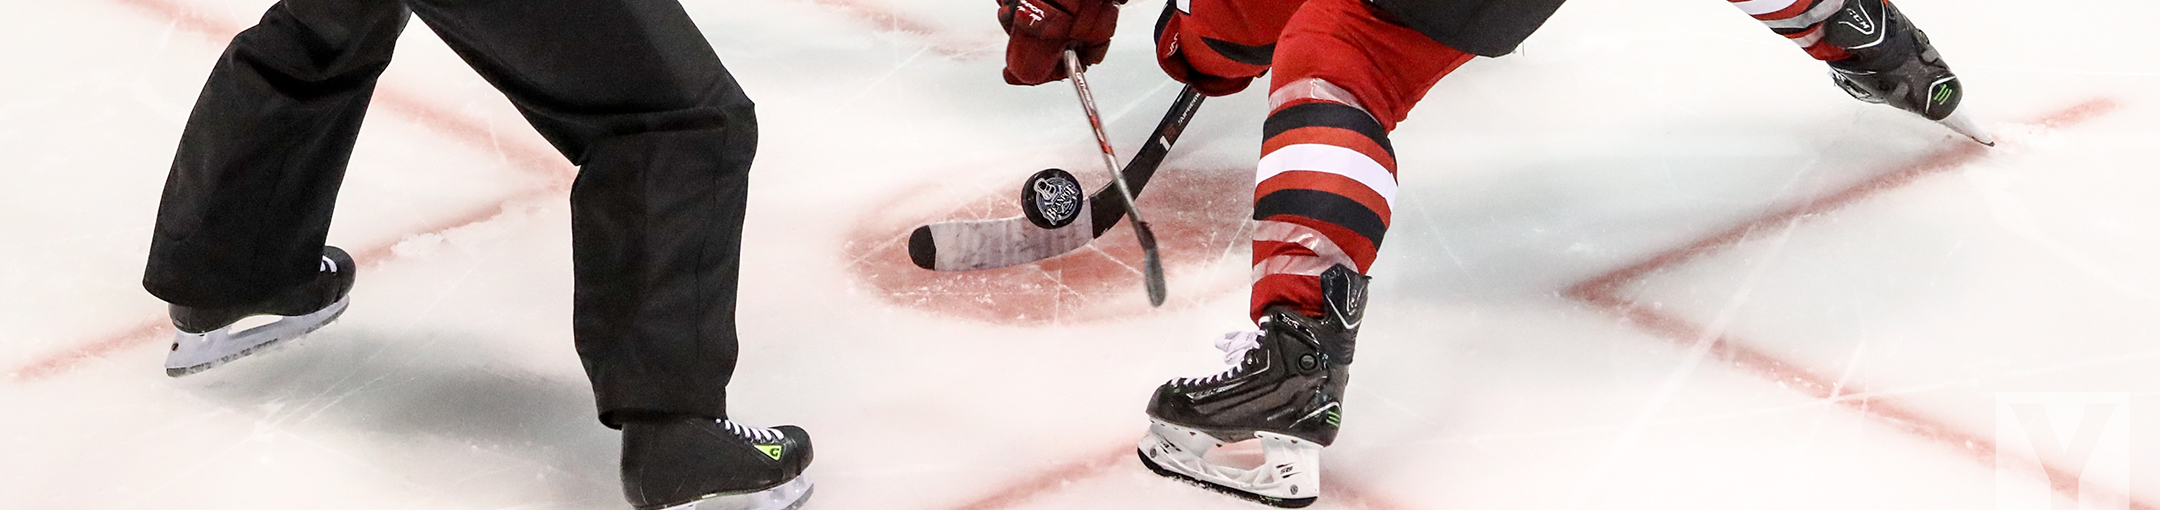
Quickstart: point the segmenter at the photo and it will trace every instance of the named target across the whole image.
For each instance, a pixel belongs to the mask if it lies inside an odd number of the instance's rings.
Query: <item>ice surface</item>
[[[1966,106],[2004,141],[1977,153],[1947,129],[1892,109],[1850,101],[1798,50],[1720,1],[1607,0],[1570,4],[1517,55],[1473,62],[1439,84],[1395,134],[1403,192],[1380,262],[1341,441],[1327,452],[1322,508],[2023,508],[2080,495],[2039,472],[2039,458],[2096,509],[2160,505],[2160,243],[2160,108],[2160,4],[1903,0],[1969,86]],[[189,107],[223,42],[267,8],[266,0],[0,0],[0,150],[0,330],[0,508],[621,508],[613,433],[599,426],[570,339],[567,180],[574,172],[421,24],[407,31],[361,138],[330,240],[371,258],[343,320],[291,345],[183,380],[161,375],[161,306],[137,286],[162,178]],[[1172,302],[1146,307],[1128,235],[1037,265],[969,275],[919,272],[899,249],[909,228],[931,220],[1016,215],[1011,193],[1029,172],[1056,165],[1101,183],[1084,124],[1067,87],[1007,87],[998,78],[1000,32],[982,0],[746,0],[686,5],[759,107],[763,134],[746,231],[742,363],[730,392],[735,419],[806,426],[818,444],[816,509],[1257,508],[1148,474],[1132,457],[1148,392],[1163,379],[1220,370],[1210,338],[1244,323],[1242,216],[1265,101],[1254,92],[1209,101],[1143,200],[1164,239]],[[1129,155],[1176,91],[1149,58],[1155,3],[1132,3],[1108,62],[1090,72],[1115,139]],[[2005,405],[2032,392],[2061,401],[2120,399],[2098,447],[2077,451],[2077,408],[2051,408],[2056,442],[2007,431]],[[1739,226],[1756,227],[1682,258],[1657,258]],[[1592,289],[1580,285],[1648,260],[1666,261]],[[1834,207],[1810,205],[1857,185],[1862,190]]]

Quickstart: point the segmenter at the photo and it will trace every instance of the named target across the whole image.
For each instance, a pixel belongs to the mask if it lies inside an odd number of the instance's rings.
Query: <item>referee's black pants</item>
[[[515,105],[539,132],[580,169],[571,193],[575,285],[573,330],[604,424],[642,413],[676,413],[725,417],[725,391],[738,351],[734,314],[746,183],[758,136],[753,106],[676,0],[283,0],[233,40],[213,70],[187,124],[160,203],[144,286],[166,302],[192,306],[228,306],[258,302],[313,277],[330,222],[335,198],[378,76],[389,63],[397,37],[414,14]]]

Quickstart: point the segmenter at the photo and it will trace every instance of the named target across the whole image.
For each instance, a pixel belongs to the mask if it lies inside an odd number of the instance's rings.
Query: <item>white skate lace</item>
[[[1178,384],[1202,384],[1216,382],[1242,373],[1244,358],[1249,351],[1259,348],[1261,333],[1257,331],[1234,331],[1225,333],[1215,341],[1215,346],[1226,354],[1224,361],[1231,367],[1221,372],[1208,376],[1196,378],[1179,378]]]
[[[783,436],[780,432],[774,429],[747,426],[728,420],[718,420],[721,425],[737,436],[756,442],[772,443],[781,441]]]

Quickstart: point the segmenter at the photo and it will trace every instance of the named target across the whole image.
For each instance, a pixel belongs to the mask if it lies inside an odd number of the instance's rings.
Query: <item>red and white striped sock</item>
[[[1392,20],[1361,0],[1307,0],[1289,21],[1277,43],[1262,153],[1255,181],[1251,315],[1256,320],[1272,305],[1289,305],[1310,316],[1319,316],[1325,307],[1318,275],[1341,263],[1363,275],[1370,269],[1391,220],[1396,192],[1396,160],[1388,134],[1437,81],[1475,56],[1446,46]]]
[[[1369,268],[1391,220],[1392,203],[1396,193],[1395,158],[1386,130],[1344,90],[1319,79],[1306,79],[1275,88],[1270,98],[1274,107],[1265,124],[1264,152],[1258,164],[1253,218],[1259,222],[1253,236],[1252,313],[1256,317],[1273,304],[1293,304],[1309,315],[1321,314],[1318,275],[1338,263],[1363,273]]]
[[[1824,61],[1842,60],[1850,56],[1844,49],[1822,41],[1822,24],[1843,8],[1845,0],[1729,0],[1731,4],[1797,44],[1813,58]]]

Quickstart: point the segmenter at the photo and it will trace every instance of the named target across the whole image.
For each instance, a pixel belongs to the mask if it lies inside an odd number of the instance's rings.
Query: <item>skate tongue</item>
[[[1215,345],[1218,349],[1225,352],[1225,364],[1235,366],[1240,364],[1248,351],[1259,348],[1259,339],[1260,333],[1256,331],[1234,331],[1225,333],[1222,337],[1216,340]]]
[[[1980,126],[1963,110],[1956,110],[1939,122],[1959,133],[1967,136],[1981,144],[1992,147],[1996,145],[1996,140],[1990,133]]]

